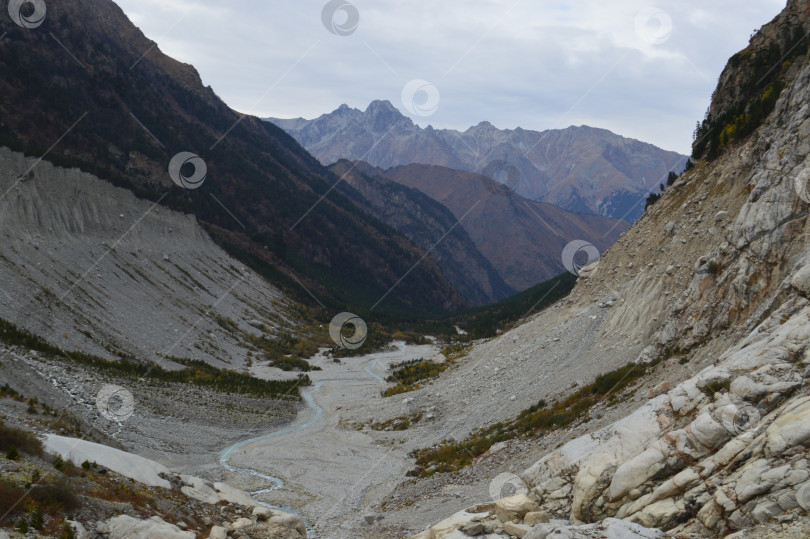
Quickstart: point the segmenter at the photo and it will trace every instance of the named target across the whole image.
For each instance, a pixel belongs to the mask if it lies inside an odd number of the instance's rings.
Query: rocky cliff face
[[[652,145],[619,136],[608,131],[585,126],[539,132],[521,129],[502,130],[485,121],[465,131],[422,129],[400,113],[389,101],[375,101],[364,111],[343,106],[331,113],[310,121],[299,119],[287,120],[269,119],[288,132],[323,163],[330,164],[342,159],[363,160],[384,169],[415,163],[440,166],[470,172],[491,174],[494,179],[507,183],[519,194],[529,199],[553,204],[573,212],[597,214],[608,218],[634,220],[645,210],[643,200],[665,180],[669,171],[683,169],[686,157],[662,150]],[[501,176],[496,171],[508,168],[509,174]]]
[[[618,421],[579,434],[523,471],[517,485],[525,494],[469,509],[423,533],[419,537],[468,537],[476,531],[535,539],[549,536],[592,537],[596,521],[621,531],[623,537],[658,537],[662,532],[640,529],[638,525],[684,536],[713,537],[752,528],[754,537],[778,531],[788,537],[806,537],[810,502],[810,338],[810,266],[808,173],[810,162],[810,63],[805,53],[787,63],[779,58],[772,75],[760,81],[755,70],[739,70],[739,59],[733,59],[722,76],[710,113],[717,119],[744,86],[782,87],[768,116],[744,140],[727,139],[711,161],[703,162],[682,177],[602,259],[593,276],[581,280],[565,305],[541,315],[518,330],[539,340],[555,332],[546,326],[583,317],[595,302],[610,296],[612,306],[596,332],[594,347],[604,351],[591,359],[606,366],[616,359],[608,347],[625,343],[641,362],[661,362],[666,373],[642,400],[642,405]],[[755,37],[745,55],[755,58],[787,35],[808,34],[808,0],[791,0],[785,11]]]

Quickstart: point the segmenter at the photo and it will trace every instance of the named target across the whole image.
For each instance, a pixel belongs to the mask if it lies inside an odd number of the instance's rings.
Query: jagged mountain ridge
[[[642,142],[622,137],[605,130],[584,126],[540,132],[522,129],[502,130],[485,121],[463,132],[420,127],[404,116],[389,101],[373,101],[364,112],[345,105],[314,120],[296,119],[268,119],[288,132],[324,164],[331,164],[341,159],[362,160],[384,169],[411,164],[428,164],[477,173],[492,171],[496,179],[501,180],[490,165],[494,162],[501,162],[518,172],[509,181],[514,190],[528,199],[550,203],[576,213],[589,213],[611,218],[633,221],[642,214],[646,195],[664,182],[669,171],[681,172],[687,157]]]
[[[2,67],[0,144],[36,157],[45,155],[57,165],[76,166],[163,205],[196,215],[218,243],[262,268],[264,274],[291,275],[316,293],[337,302],[370,307],[421,259],[425,253],[395,231],[361,211],[338,192],[317,201],[338,180],[284,132],[269,123],[231,111],[201,79],[194,68],[167,57],[131,23],[119,7],[109,0],[79,0],[49,5],[46,20],[35,30],[22,29],[5,16],[0,19],[0,63]],[[442,275],[434,260],[428,255],[388,297],[381,309],[430,312],[456,309],[468,305]],[[183,150],[200,155],[207,163],[208,177],[200,189],[191,191],[174,187],[166,170],[172,157]],[[285,285],[310,301],[293,279],[287,278]]]
[[[602,251],[610,247],[629,226],[626,221],[605,219],[595,215],[577,215],[552,205],[528,200],[486,176],[437,166],[415,164],[384,170],[362,163],[356,163],[355,168],[367,176],[385,179],[407,188],[418,190],[449,209],[472,240],[476,248],[492,265],[503,280],[513,289],[521,291],[566,271],[561,255],[568,243],[577,240],[588,241]],[[345,163],[336,172],[347,168]]]

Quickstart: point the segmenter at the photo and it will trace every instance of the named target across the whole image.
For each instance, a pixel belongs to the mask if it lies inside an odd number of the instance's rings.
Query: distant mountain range
[[[670,171],[682,172],[687,156],[657,148],[650,144],[622,137],[609,131],[585,126],[540,132],[521,129],[501,130],[486,121],[463,132],[419,127],[387,101],[373,101],[364,112],[345,105],[314,120],[267,118],[291,135],[324,164],[331,164],[343,159],[364,161],[382,169],[411,164],[436,165],[458,170],[485,174],[508,185],[525,198],[549,203],[576,213],[590,213],[613,219],[635,220],[643,213],[646,196],[665,180]]]
[[[344,180],[338,188],[360,207],[391,226],[433,255],[446,277],[465,297],[478,304],[500,299],[564,272],[561,255],[568,242],[586,239],[602,251],[612,246],[630,226],[625,220],[608,220],[600,216],[575,214],[550,204],[528,200],[486,176],[432,165],[409,165],[383,170],[362,162],[353,163],[343,159],[329,168]]]

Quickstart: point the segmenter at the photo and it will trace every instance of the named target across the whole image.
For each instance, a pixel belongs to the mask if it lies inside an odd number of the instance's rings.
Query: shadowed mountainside
[[[300,280],[315,292],[339,302],[367,307],[375,303],[415,264],[409,276],[389,295],[380,308],[416,312],[448,311],[468,305],[442,275],[431,256],[416,264],[425,253],[389,227],[362,212],[338,192],[329,191],[337,179],[285,133],[273,125],[229,109],[201,80],[195,68],[167,57],[131,23],[111,0],[79,0],[50,4],[44,24],[33,30],[20,29],[7,16],[0,19],[0,69],[4,74],[0,83],[0,144],[36,157],[44,156],[57,165],[75,166],[133,191],[140,196],[196,216],[219,244],[244,259],[306,301],[310,301],[294,281]],[[174,188],[166,169],[173,156],[182,151],[196,153],[207,163],[208,177],[198,190]]]
[[[412,165],[397,167],[384,171],[361,163],[357,168],[367,175],[385,178],[400,185],[420,191],[448,208],[459,222],[483,256],[490,262],[508,285],[517,290],[523,290],[566,271],[561,256],[566,245],[575,240],[589,241],[602,252],[610,247],[629,226],[624,220],[608,220],[596,215],[577,215],[550,204],[530,201],[491,179],[482,175],[429,165]]]

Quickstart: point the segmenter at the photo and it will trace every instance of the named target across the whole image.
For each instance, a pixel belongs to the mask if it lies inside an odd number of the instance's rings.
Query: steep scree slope
[[[784,87],[770,112],[750,135],[736,142],[730,140],[714,157],[685,175],[603,258],[591,278],[582,279],[565,303],[542,313],[518,329],[472,351],[473,364],[505,367],[510,386],[499,394],[515,393],[524,408],[542,397],[559,395],[565,375],[535,369],[535,387],[527,391],[518,379],[532,369],[498,362],[500,355],[536,368],[555,355],[557,370],[569,365],[588,381],[592,372],[604,371],[627,359],[663,361],[662,384],[651,391],[643,405],[617,422],[593,429],[543,457],[522,474],[517,486],[525,486],[527,494],[475,507],[431,528],[417,537],[466,537],[480,526],[499,537],[517,535],[529,539],[543,538],[557,527],[561,536],[591,537],[595,531],[581,524],[600,521],[620,527],[624,537],[655,537],[661,533],[640,531],[633,523],[694,537],[714,537],[762,524],[781,529],[781,522],[805,518],[810,507],[810,338],[810,255],[807,182],[810,165],[810,64],[805,52],[788,63],[781,62],[766,81],[747,80],[757,73],[740,70],[733,60],[721,78],[721,88],[731,80],[766,87],[776,81]],[[772,36],[809,32],[810,1],[791,0],[783,13],[761,31],[745,54],[755,57],[774,43]],[[489,405],[484,420],[507,417],[522,405],[505,401]],[[524,520],[528,510],[570,522],[545,524]],[[712,110],[722,110],[727,88],[716,93]],[[801,537],[808,527],[800,525],[791,533],[785,524],[784,536]],[[590,328],[587,333],[569,337],[564,327]],[[578,342],[591,339],[586,354]],[[486,362],[479,358],[487,353],[496,359]]]
[[[275,338],[300,326],[295,306],[276,289],[215,245],[193,216],[181,214],[136,198],[132,193],[74,169],[59,168],[40,161],[25,181],[16,182],[36,161],[0,147],[0,191],[7,194],[0,200],[0,301],[1,317],[68,351],[78,350],[108,358],[116,354],[170,365],[169,357],[202,360],[220,367],[242,369],[249,351],[244,341],[249,336]]]

